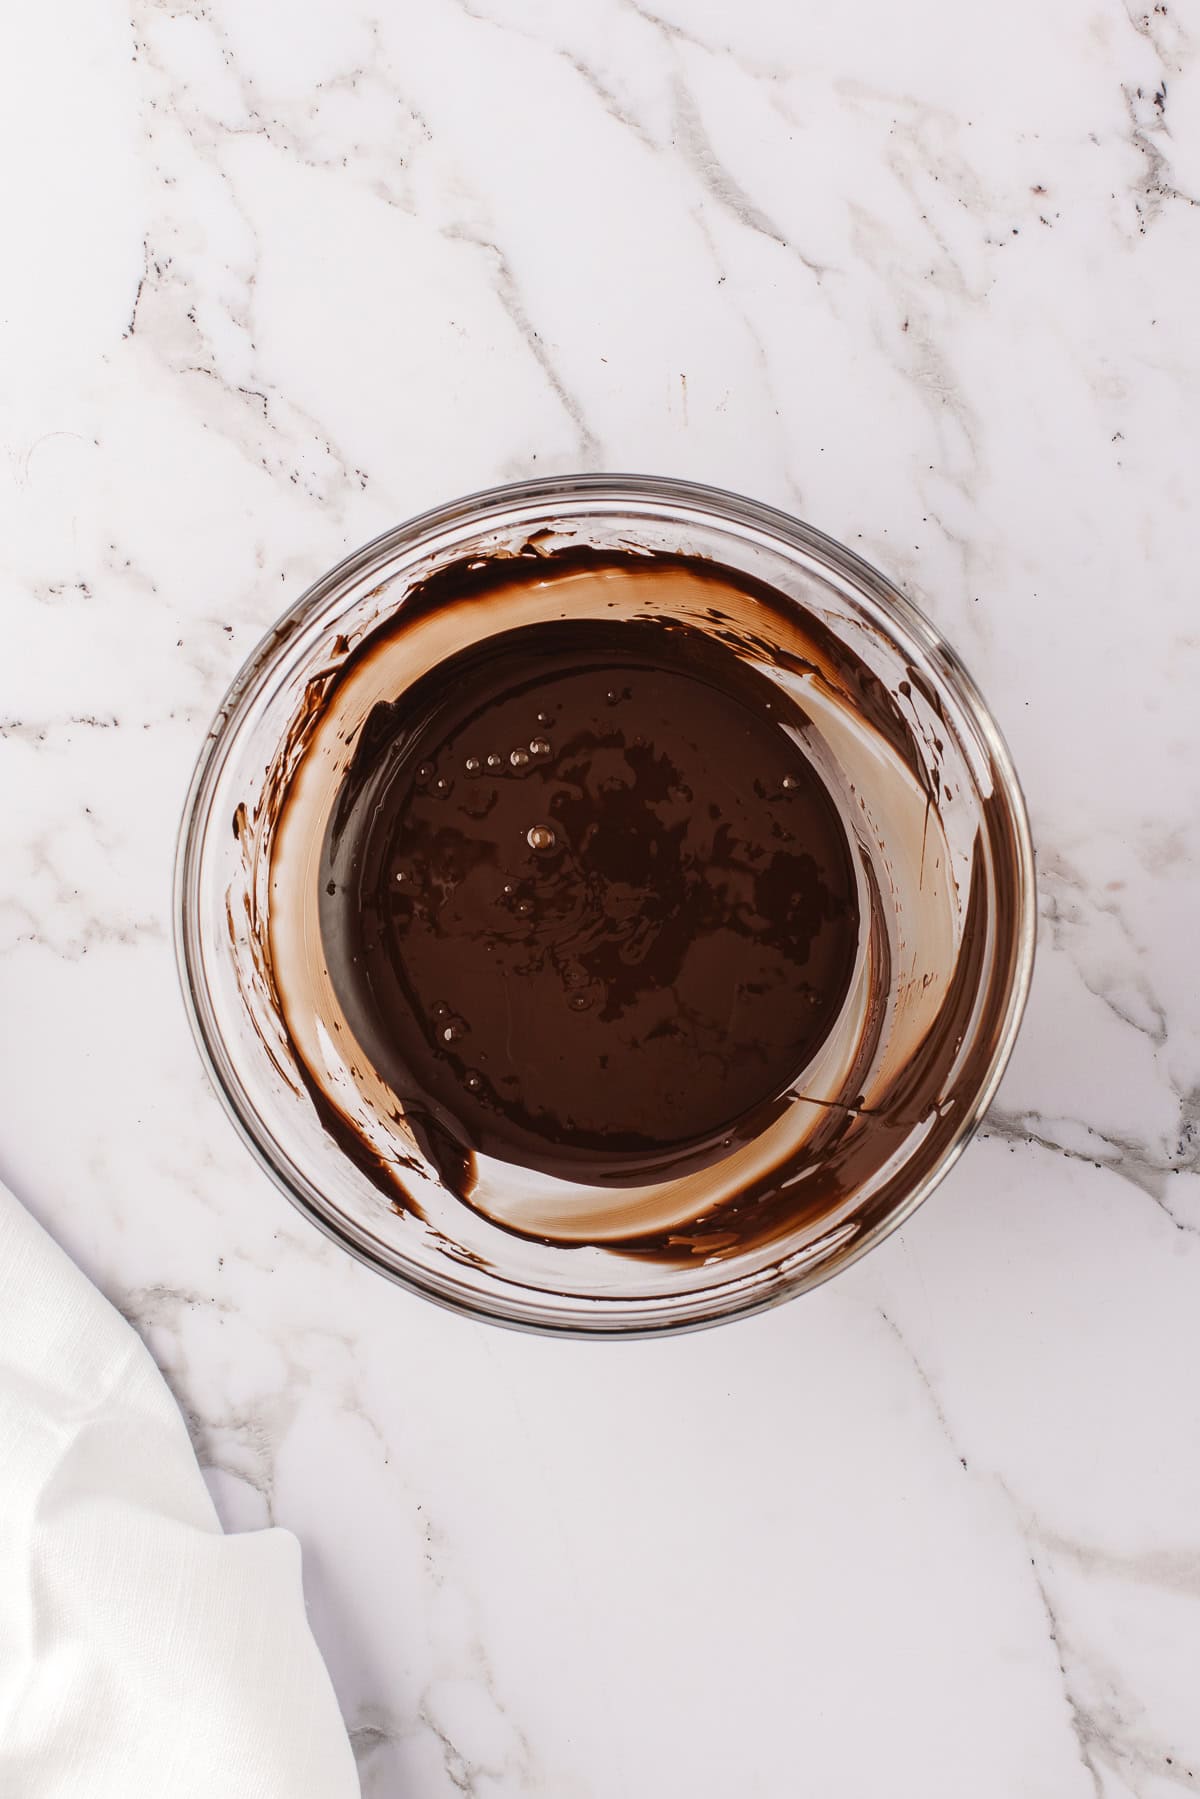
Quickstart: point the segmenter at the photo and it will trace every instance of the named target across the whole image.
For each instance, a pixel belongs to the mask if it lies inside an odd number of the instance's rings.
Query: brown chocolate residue
[[[896,692],[815,612],[740,572],[689,557],[530,545],[521,556],[478,557],[435,570],[356,644],[339,639],[294,720],[257,810],[251,929],[298,1071],[331,1135],[398,1206],[420,1210],[408,1172],[431,1163],[444,1186],[501,1228],[547,1243],[588,1244],[664,1263],[712,1262],[788,1238],[818,1219],[837,1226],[862,1191],[871,1196],[857,1229],[937,1164],[985,1076],[1015,983],[1019,846],[1007,808],[982,796],[986,829],[957,861],[944,828],[941,763],[947,724],[936,688],[912,668]],[[497,1161],[536,1171],[527,1191],[497,1185],[486,1172]],[[634,697],[608,708],[607,672],[621,665]],[[905,1138],[914,1148],[894,1174],[887,1165]],[[487,756],[526,757],[489,770]],[[683,992],[692,962],[704,976]]]

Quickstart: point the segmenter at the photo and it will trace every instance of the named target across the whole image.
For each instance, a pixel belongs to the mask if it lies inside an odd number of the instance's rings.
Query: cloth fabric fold
[[[0,1793],[9,1799],[127,1799],[134,1793],[177,1799],[351,1799],[359,1793],[353,1758],[332,1687],[305,1618],[298,1543],[286,1530],[224,1536],[176,1405],[139,1337],[9,1193],[0,1186]]]

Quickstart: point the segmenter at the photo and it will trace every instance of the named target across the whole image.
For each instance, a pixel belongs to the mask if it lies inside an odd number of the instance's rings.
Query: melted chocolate
[[[723,643],[691,627],[652,620],[559,619],[510,631],[450,657],[366,717],[328,822],[320,870],[320,933],[330,980],[352,1032],[446,1182],[465,1194],[472,1151],[544,1172],[618,1187],[706,1166],[758,1130],[822,1045],[844,1002],[858,950],[859,912],[851,852],[839,813],[800,744],[803,715]]]
[[[798,1242],[826,1221],[865,1238],[928,1180],[975,1107],[1020,985],[1027,849],[1003,791],[980,794],[974,844],[962,835],[959,790],[970,779],[935,689],[910,667],[890,676],[887,637],[866,619],[841,636],[826,614],[740,571],[695,557],[534,542],[520,550],[451,560],[391,596],[382,585],[365,596],[378,610],[336,637],[304,688],[258,801],[234,820],[245,872],[229,927],[235,950],[246,915],[248,1004],[282,1076],[307,1088],[323,1126],[400,1212],[420,1220],[453,1259],[492,1259],[492,1227],[535,1241],[696,1268]]]

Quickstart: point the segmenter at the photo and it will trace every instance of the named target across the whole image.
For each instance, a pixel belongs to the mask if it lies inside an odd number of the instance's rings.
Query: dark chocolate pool
[[[320,933],[332,985],[356,1039],[447,1179],[465,1191],[463,1153],[480,1152],[552,1174],[626,1185],[717,1159],[729,1134],[790,1087],[828,1035],[848,991],[858,944],[857,893],[847,832],[780,696],[726,646],[687,624],[597,619],[555,620],[511,631],[450,656],[395,701],[380,700],[362,726],[326,829],[320,873]]]

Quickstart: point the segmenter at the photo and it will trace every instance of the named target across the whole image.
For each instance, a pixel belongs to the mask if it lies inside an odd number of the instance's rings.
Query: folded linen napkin
[[[137,1335],[4,1188],[0,1186],[0,1793],[7,1799],[202,1799],[350,1799],[359,1792],[353,1759],[330,1682],[305,1620],[298,1543],[279,1528],[241,1536],[223,1535],[177,1408]]]

